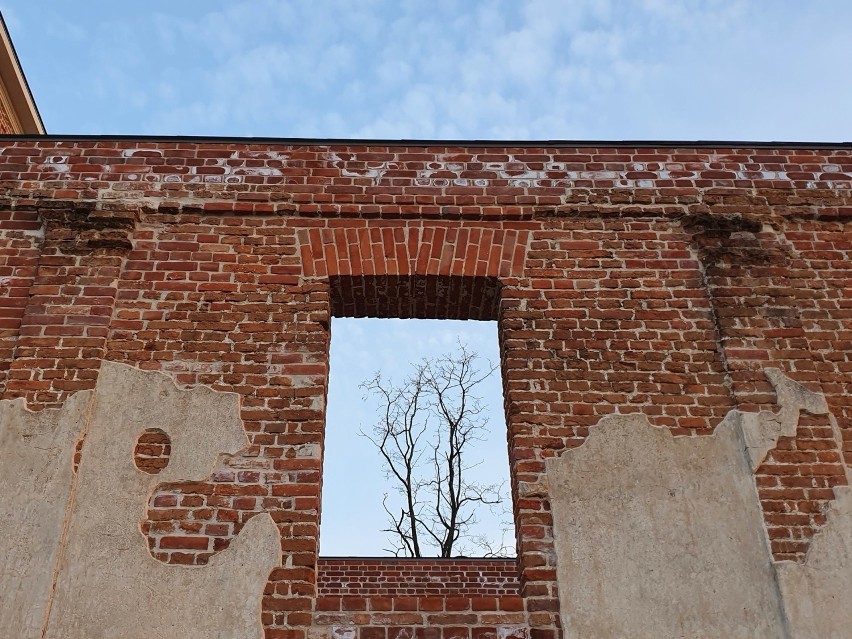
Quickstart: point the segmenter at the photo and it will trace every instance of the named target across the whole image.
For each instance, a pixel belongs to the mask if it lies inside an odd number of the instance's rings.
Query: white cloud
[[[839,0],[810,4],[753,0],[568,0],[397,2],[391,0],[306,2],[263,0],[185,5],[153,0],[142,10],[94,0],[76,12],[58,2],[39,26],[51,34],[51,47],[35,41],[31,24],[44,17],[25,0],[6,0],[4,5],[20,26],[24,61],[51,131],[294,136],[594,138],[851,138],[852,85],[843,81],[851,51],[845,26],[852,17],[852,3]],[[109,114],[97,113],[91,99],[109,102]],[[57,65],[55,51],[75,63]]]

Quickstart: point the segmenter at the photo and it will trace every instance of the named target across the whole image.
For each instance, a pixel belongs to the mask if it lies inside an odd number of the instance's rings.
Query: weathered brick
[[[708,435],[730,409],[774,411],[774,394],[761,369],[772,364],[826,397],[842,436],[839,442],[827,417],[802,415],[798,436],[781,440],[755,474],[775,559],[802,560],[852,457],[852,404],[849,400],[852,317],[848,308],[852,174],[848,149],[564,147],[358,145],[103,141],[8,140],[0,158],[6,196],[0,206],[0,389],[4,398],[25,397],[32,409],[56,406],[77,390],[92,389],[102,359],[170,373],[178,384],[202,384],[239,394],[250,448],[233,459],[223,459],[207,481],[160,487],[153,493],[143,527],[155,559],[198,566],[223,549],[253,513],[267,509],[278,523],[288,564],[271,575],[261,613],[269,638],[307,639],[305,627],[360,631],[361,639],[481,639],[513,635],[515,625],[529,627],[531,639],[557,639],[559,631],[551,517],[546,496],[522,496],[515,501],[520,560],[490,564],[483,560],[422,560],[422,581],[407,562],[340,563],[317,559],[323,413],[328,371],[328,331],[332,315],[499,320],[513,484],[534,485],[542,480],[546,459],[582,444],[592,426],[605,414],[639,412],[676,435]],[[156,471],[168,461],[165,447],[143,441],[136,453],[143,470]],[[39,167],[59,152],[69,160],[61,180]],[[485,564],[499,572],[498,586],[476,573]],[[129,176],[148,173],[175,180],[139,183]],[[352,177],[368,165],[382,174],[375,179]],[[286,184],[270,172],[247,173],[260,167],[287,171]],[[295,454],[303,445],[316,448],[311,460]],[[332,568],[346,576],[333,582]]]

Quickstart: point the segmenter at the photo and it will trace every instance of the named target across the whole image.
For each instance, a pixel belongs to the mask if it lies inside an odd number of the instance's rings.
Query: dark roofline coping
[[[588,148],[711,148],[834,149],[852,149],[852,142],[729,141],[719,140],[680,141],[674,140],[482,140],[366,139],[274,137],[202,136],[109,135],[83,135],[49,134],[45,135],[0,135],[0,141],[30,141],[34,142],[57,141],[85,142],[92,141],[117,141],[191,143],[300,146],[342,146],[437,147],[483,147],[488,148],[521,147],[537,148],[545,147]]]

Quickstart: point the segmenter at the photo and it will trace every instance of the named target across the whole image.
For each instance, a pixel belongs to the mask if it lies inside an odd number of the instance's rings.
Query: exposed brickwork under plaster
[[[153,556],[168,562],[199,563],[226,546],[252,514],[268,510],[280,527],[284,564],[270,576],[262,608],[268,637],[301,639],[307,635],[391,639],[413,636],[450,639],[530,632],[538,639],[555,637],[559,628],[552,531],[543,460],[582,443],[590,427],[605,414],[638,412],[679,435],[708,433],[730,409],[773,408],[774,395],[761,370],[771,364],[827,398],[843,440],[820,418],[806,417],[796,441],[782,440],[757,473],[775,557],[801,559],[831,497],[829,488],[845,482],[841,453],[852,459],[852,149],[713,148],[479,147],[46,140],[9,142],[0,152],[0,282],[11,293],[0,300],[0,376],[4,397],[26,396],[32,407],[54,406],[76,390],[93,387],[102,358],[169,373],[181,384],[202,384],[239,393],[250,448],[221,462],[209,481],[160,487],[151,497],[146,527]],[[333,315],[495,319],[499,322],[522,597],[391,596],[359,601],[318,596],[317,558],[325,396]]]
[[[157,474],[168,465],[171,452],[171,443],[167,434],[159,429],[148,429],[138,438],[134,451],[134,461],[137,468],[149,474]]]
[[[774,450],[770,451],[765,461],[756,471],[758,491],[762,503],[772,551],[776,559],[801,560],[807,552],[811,538],[825,522],[825,513],[834,497],[833,488],[847,483],[838,442],[829,419],[825,416],[801,414],[797,437],[782,437]]]

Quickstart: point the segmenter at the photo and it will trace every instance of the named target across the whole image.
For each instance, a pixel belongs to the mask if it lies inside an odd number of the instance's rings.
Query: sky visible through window
[[[470,472],[472,477],[484,483],[505,482],[506,508],[502,515],[485,507],[478,509],[479,532],[498,542],[502,539],[514,555],[514,535],[511,517],[508,458],[496,322],[445,320],[360,319],[334,318],[332,322],[331,359],[327,416],[320,553],[324,556],[387,556],[386,515],[382,507],[382,495],[390,489],[377,448],[358,432],[369,432],[375,419],[375,402],[363,400],[365,392],[358,385],[381,370],[383,377],[402,381],[410,372],[409,362],[456,351],[459,339],[477,353],[484,368],[490,362],[499,367],[483,384],[480,394],[484,396],[489,424],[486,438],[471,448],[470,459],[483,462]],[[467,551],[469,555],[482,555],[481,551]]]

